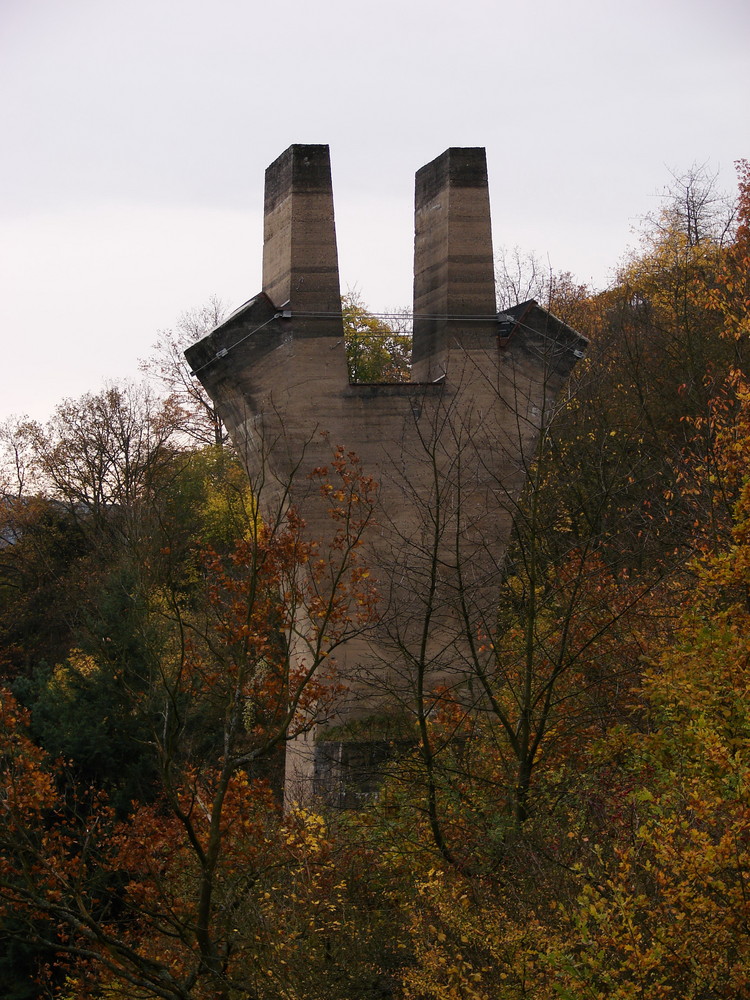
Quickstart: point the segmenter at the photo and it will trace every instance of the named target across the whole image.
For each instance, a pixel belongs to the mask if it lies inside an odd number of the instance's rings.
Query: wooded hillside
[[[264,520],[212,406],[180,369],[180,344],[220,318],[217,302],[163,335],[143,385],[114,386],[61,404],[45,426],[18,419],[4,425],[0,556],[0,976],[8,1000],[98,998],[351,1000],[384,997],[418,1000],[738,998],[750,987],[750,163],[741,161],[736,203],[725,205],[700,175],[680,180],[610,288],[601,293],[506,258],[500,272],[505,306],[532,296],[591,342],[544,434],[515,519],[495,621],[475,630],[474,662],[480,712],[447,687],[428,691],[429,713],[400,721],[403,745],[374,800],[356,813],[280,807],[284,743],[323,716],[337,689],[336,648],[371,627],[384,612],[359,550],[375,510],[377,487],[356,457],[334,446],[328,467],[303,470],[333,520],[326,545],[308,539],[294,510]],[[405,336],[348,299],[350,375],[356,379],[405,378]]]

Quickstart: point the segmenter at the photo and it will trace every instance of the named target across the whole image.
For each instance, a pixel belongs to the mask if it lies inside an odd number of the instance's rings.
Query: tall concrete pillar
[[[503,559],[516,502],[541,426],[586,341],[532,301],[508,310],[501,337],[496,311],[486,162],[483,149],[449,149],[416,175],[414,381],[424,384],[349,385],[343,336],[328,146],[293,145],[267,169],[263,290],[185,353],[229,429],[269,525],[292,503],[305,521],[305,537],[318,543],[323,557],[340,523],[330,518],[330,502],[307,473],[331,462],[331,448],[339,444],[360,457],[363,471],[380,483],[374,529],[365,537],[362,556],[382,594],[383,627],[354,636],[335,650],[338,675],[344,686],[321,731],[302,733],[287,748],[287,801],[305,800],[316,785],[340,805],[362,800],[373,791],[372,777],[396,742],[410,739],[409,708],[420,677],[459,692],[463,680],[473,704],[473,681],[463,673],[476,633],[465,625],[467,610],[473,622],[491,621],[496,614]],[[293,661],[304,662],[306,620],[300,619]],[[426,584],[438,562],[440,598]],[[441,527],[435,539],[436,473]]]
[[[496,331],[494,269],[486,157],[484,148],[451,148],[416,172],[415,186],[414,337],[412,359],[412,380],[417,381],[435,381],[445,373],[450,349],[455,346],[475,344],[489,346]]]
[[[320,313],[341,315],[340,290],[329,149],[327,145],[293,144],[267,168],[265,176],[264,249],[263,254],[263,290],[277,307],[288,305],[295,314]]]

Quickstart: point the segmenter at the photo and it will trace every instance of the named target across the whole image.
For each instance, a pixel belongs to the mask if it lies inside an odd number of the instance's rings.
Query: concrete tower
[[[410,384],[349,384],[341,314],[330,161],[327,145],[292,145],[266,170],[263,290],[185,354],[193,370],[213,399],[254,482],[263,481],[262,506],[291,502],[300,510],[312,538],[323,538],[331,530],[304,473],[329,462],[332,443],[358,454],[364,469],[380,482],[378,528],[367,544],[367,560],[383,594],[383,626],[367,638],[349,643],[338,659],[348,687],[328,728],[290,748],[287,769],[289,796],[304,795],[315,782],[343,805],[354,801],[367,780],[356,766],[385,753],[381,719],[409,713],[424,687],[448,676],[457,686],[470,669],[466,655],[467,631],[492,614],[515,502],[523,486],[527,465],[562,384],[585,348],[585,339],[530,300],[498,316],[496,311],[487,171],[484,149],[450,149],[417,172],[415,196],[414,330]],[[340,733],[356,719],[359,740],[343,741]],[[367,737],[367,718],[380,720]]]

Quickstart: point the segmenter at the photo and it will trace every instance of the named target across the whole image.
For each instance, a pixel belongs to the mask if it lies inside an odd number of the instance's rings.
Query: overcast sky
[[[708,162],[726,189],[734,188],[733,160],[750,156],[750,3],[746,0],[338,0],[268,0],[0,0],[0,326],[3,342],[0,376],[0,417],[25,413],[44,419],[60,399],[99,389],[105,381],[133,375],[161,329],[215,294],[234,307],[260,290],[264,167],[292,142],[330,143],[342,288],[356,287],[374,310],[410,305],[414,172],[449,146],[487,146],[495,243],[536,252],[552,266],[602,288],[630,243],[639,217],[655,207],[672,171]]]

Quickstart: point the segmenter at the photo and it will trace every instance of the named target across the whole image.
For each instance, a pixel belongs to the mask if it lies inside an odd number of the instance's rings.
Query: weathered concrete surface
[[[417,172],[415,186],[414,330],[412,366],[412,376],[415,381],[433,381],[445,374],[449,345],[454,348],[470,336],[479,344],[483,339],[489,347],[496,335],[494,266],[485,150],[480,148],[450,149]]]
[[[348,381],[341,315],[329,155],[326,146],[292,146],[267,169],[263,291],[186,354],[191,366],[212,397],[267,508],[288,499],[300,509],[312,538],[324,539],[331,526],[305,473],[330,461],[332,444],[354,452],[380,484],[378,525],[367,544],[367,559],[383,593],[383,623],[377,635],[349,643],[338,658],[350,692],[340,700],[337,722],[371,714],[407,714],[437,678],[469,676],[468,636],[492,620],[497,604],[497,586],[516,502],[542,428],[554,408],[557,395],[586,342],[532,301],[496,316],[488,187],[484,149],[450,149],[418,172],[416,181],[413,382],[399,385],[350,385]],[[288,781],[312,782],[314,743],[309,736],[289,753]]]
[[[313,145],[295,145],[286,150],[266,171],[264,219],[263,290],[276,305],[293,302],[297,313],[340,312],[340,290],[329,151],[327,146]]]

